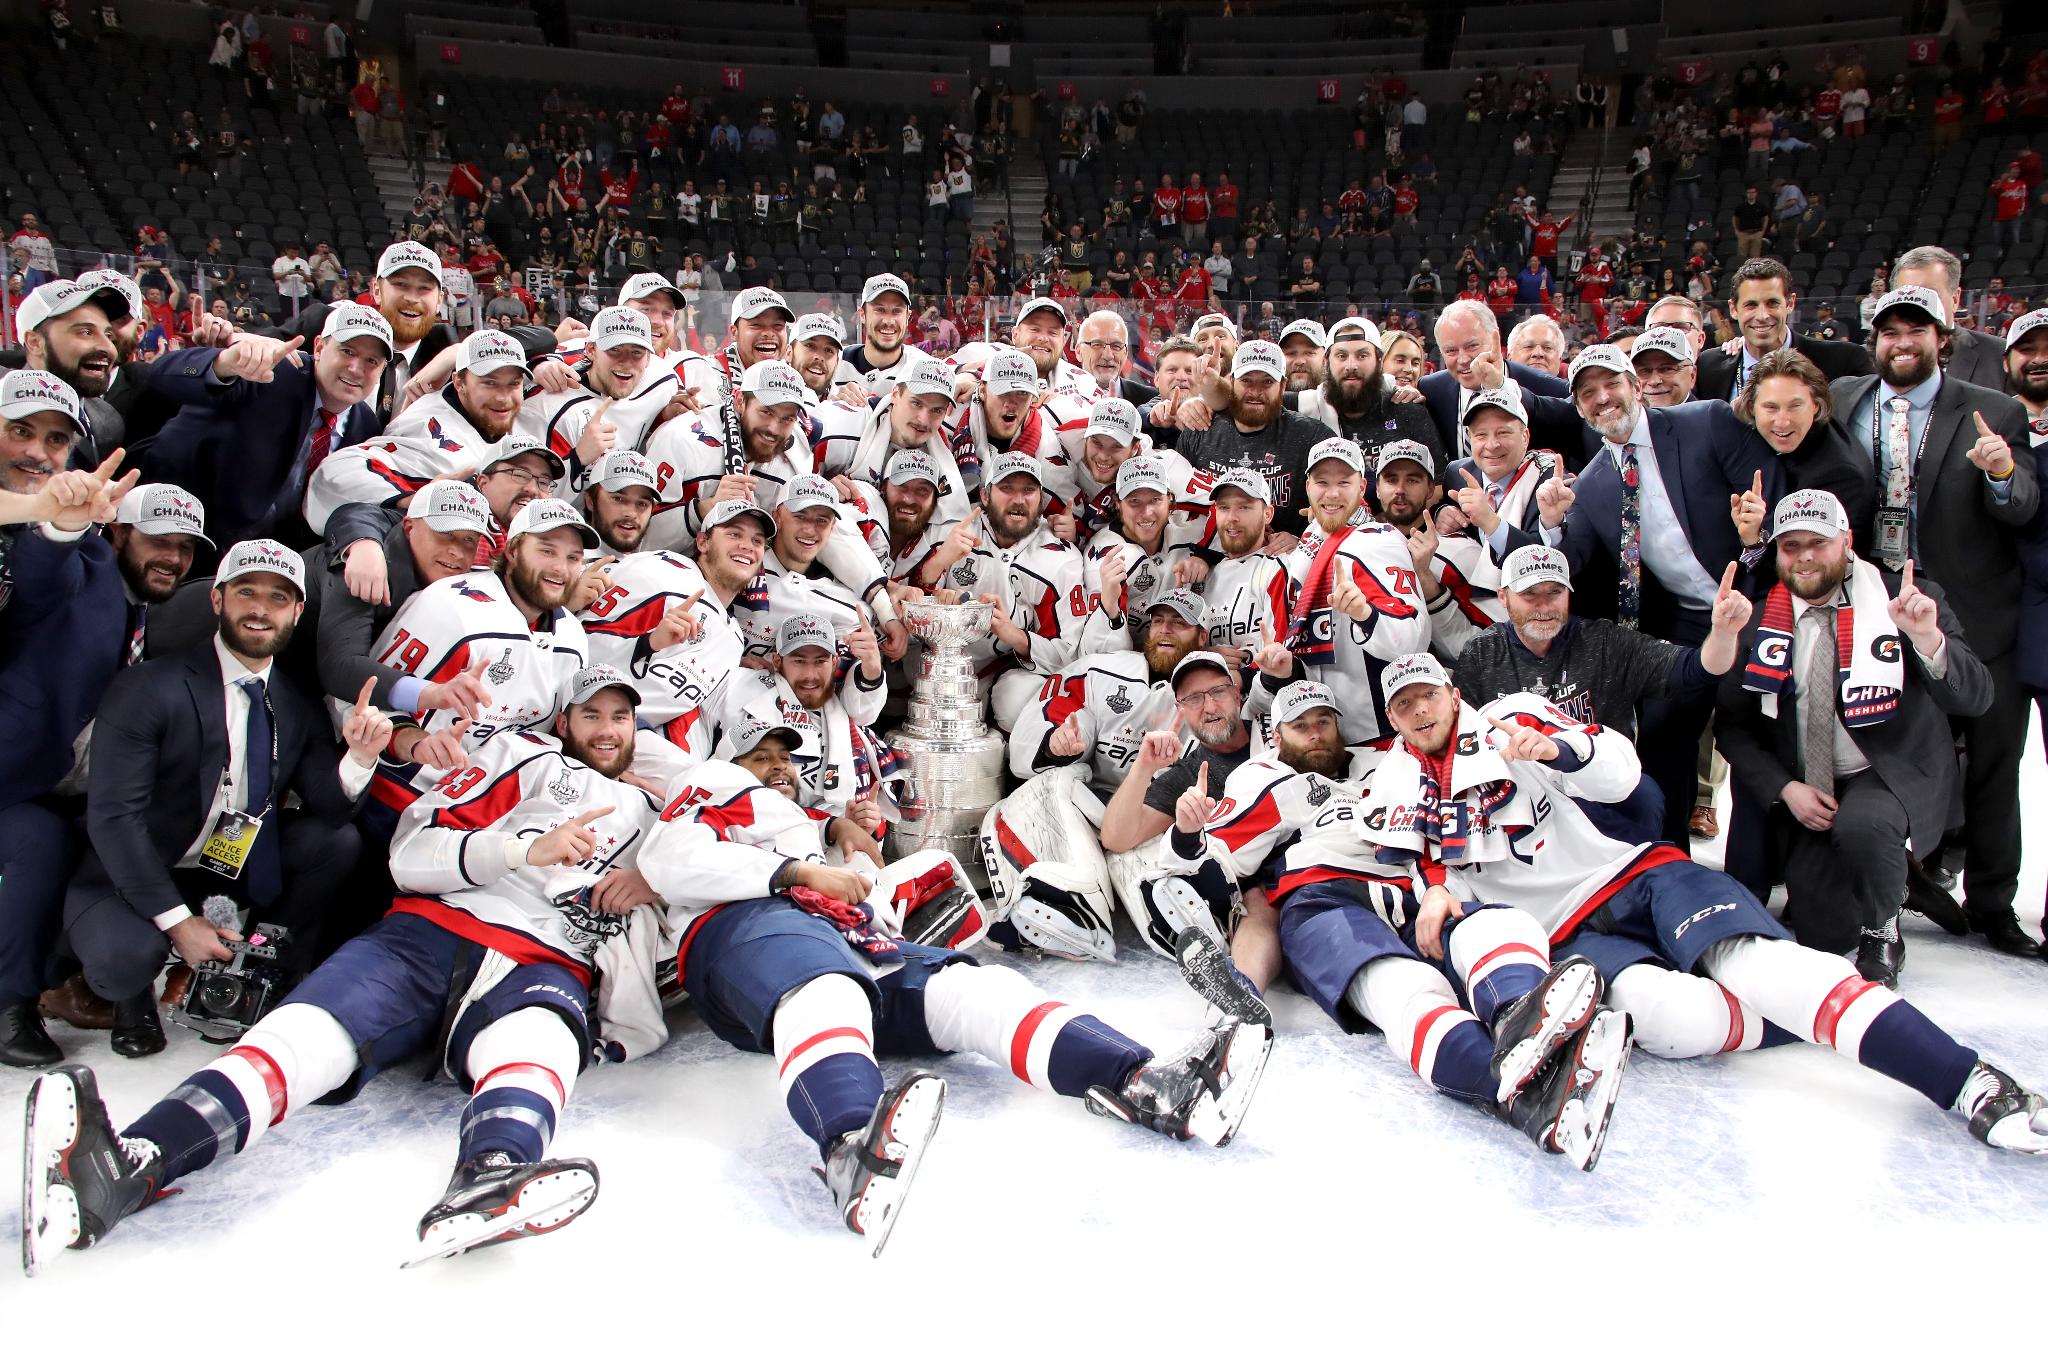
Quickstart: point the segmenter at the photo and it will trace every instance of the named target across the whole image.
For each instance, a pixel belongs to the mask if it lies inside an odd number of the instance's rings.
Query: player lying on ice
[[[1419,905],[1410,867],[1380,862],[1371,829],[1362,827],[1367,767],[1341,738],[1341,708],[1325,684],[1306,679],[1282,687],[1273,704],[1275,755],[1249,760],[1231,772],[1221,800],[1206,796],[1207,772],[1177,802],[1175,826],[1160,843],[1160,898],[1181,898],[1179,918],[1196,924],[1234,896],[1236,883],[1259,879],[1265,893],[1250,892],[1252,914],[1237,926],[1232,948],[1245,974],[1232,968],[1217,941],[1196,928],[1182,932],[1178,954],[1190,981],[1222,1011],[1263,1021],[1270,1017],[1258,995],[1284,962],[1307,994],[1346,1029],[1379,1028],[1398,1058],[1444,1094],[1488,1107],[1547,1151],[1561,1153],[1583,1170],[1596,1162],[1630,1049],[1627,1016],[1601,1007],[1599,974],[1581,958],[1551,962],[1547,940],[1533,917],[1510,906],[1486,905],[1462,916],[1449,934],[1424,928],[1444,892],[1428,888]]]
[[[187,1078],[117,1135],[88,1068],[69,1064],[36,1079],[27,1101],[23,1255],[30,1274],[62,1248],[91,1248],[124,1218],[169,1193],[168,1186],[248,1146],[304,1103],[349,1101],[379,1071],[431,1047],[447,1071],[474,1092],[460,1123],[456,1168],[445,1196],[420,1219],[421,1261],[564,1226],[589,1206],[599,1190],[596,1165],[584,1159],[546,1159],[545,1152],[590,1050],[588,1019],[594,953],[626,923],[619,917],[651,899],[632,866],[659,809],[649,793],[621,779],[633,759],[637,692],[621,675],[600,665],[577,674],[552,740],[511,730],[492,737],[405,811],[391,847],[391,872],[399,894],[388,916],[341,948],[221,1058]]]
[[[941,1114],[944,1080],[918,1071],[889,1086],[875,1057],[972,1051],[1008,1066],[1021,1081],[1084,1101],[1093,1113],[1221,1146],[1240,1124],[1272,1042],[1266,1027],[1227,1016],[1203,1030],[1182,1053],[1164,1060],[1083,1009],[1048,998],[1020,974],[949,949],[902,939],[899,902],[855,856],[846,867],[827,866],[819,822],[796,804],[798,732],[747,714],[728,742],[733,761],[710,760],[678,778],[638,866],[667,908],[667,934],[684,988],[713,1033],[739,1049],[774,1055],[788,1112],[822,1154],[821,1177],[847,1224],[880,1254]]]
[[[1610,983],[1606,1000],[1633,1018],[1638,1043],[1659,1056],[1690,1056],[1796,1039],[1831,1047],[1962,1116],[1974,1136],[1989,1145],[2033,1154],[2048,1153],[2048,1114],[2041,1098],[1961,1044],[1894,992],[1862,978],[1845,959],[1798,945],[1741,884],[1665,843],[1628,844],[1601,834],[1574,798],[1607,803],[1625,798],[1642,778],[1635,748],[1611,731],[1574,722],[1531,693],[1510,694],[1478,709],[1463,703],[1440,662],[1420,653],[1394,661],[1382,675],[1383,696],[1401,742],[1379,766],[1360,814],[1363,831],[1383,852],[1409,858],[1433,891],[1421,906],[1418,939],[1427,946],[1458,937],[1472,904],[1522,906],[1536,918],[1556,952],[1590,959]]]

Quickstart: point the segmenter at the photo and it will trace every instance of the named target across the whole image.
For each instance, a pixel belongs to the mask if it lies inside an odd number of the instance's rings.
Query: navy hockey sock
[[[1977,1052],[1961,1045],[1907,1001],[1896,998],[1878,1012],[1865,1029],[1856,1059],[1862,1064],[1911,1087],[1945,1110],[1953,1107],[1977,1059]]]
[[[1118,1092],[1136,1070],[1152,1059],[1154,1053],[1090,1014],[1072,1014],[1057,1028],[1043,1062],[1043,1083],[1057,1094],[1080,1098],[1097,1084]],[[1013,1069],[1027,1082],[1034,1079],[1024,1073],[1032,1062],[1030,1029],[1034,1027],[1035,1013],[1020,1027],[1012,1052]],[[1068,1008],[1049,1001],[1045,1008],[1048,1012]]]
[[[885,1089],[883,1075],[872,1056],[852,1051],[826,1057],[804,1068],[786,1087],[785,1102],[797,1125],[818,1144],[821,1155],[826,1154],[832,1142],[844,1134],[861,1130],[868,1122]]]
[[[217,1160],[224,1142],[230,1152],[240,1152],[247,1143],[251,1116],[238,1089],[219,1071],[209,1067],[190,1076],[121,1133],[121,1137],[145,1140],[155,1145],[164,1157],[166,1185]]]
[[[1436,1089],[1455,1097],[1481,1103],[1492,1102],[1498,1085],[1492,1071],[1493,1042],[1490,1031],[1474,1017],[1455,1010],[1462,1018],[1439,1031],[1441,1021],[1426,1020],[1419,1027],[1411,1063]],[[1423,1055],[1431,1033],[1436,1033],[1433,1058],[1427,1061],[1428,1071],[1422,1071]]]
[[[560,1080],[547,1068],[532,1064],[512,1064],[498,1068],[482,1078],[462,1113],[457,1162],[466,1162],[489,1152],[502,1152],[521,1165],[540,1162],[552,1138],[562,1096]]]
[[[1534,964],[1517,961],[1488,972],[1482,978],[1469,986],[1469,992],[1473,1012],[1489,1030],[1500,1012],[1541,985],[1547,972]]]

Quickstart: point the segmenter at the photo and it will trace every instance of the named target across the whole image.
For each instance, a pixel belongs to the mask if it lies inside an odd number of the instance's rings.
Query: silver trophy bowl
[[[886,853],[893,859],[933,847],[949,853],[980,881],[979,828],[986,811],[1001,798],[1006,744],[985,722],[980,690],[969,648],[990,632],[993,607],[980,601],[946,604],[927,598],[901,602],[898,612],[909,633],[924,647],[904,726],[886,737],[908,763],[918,797],[914,810],[905,810],[886,840]]]

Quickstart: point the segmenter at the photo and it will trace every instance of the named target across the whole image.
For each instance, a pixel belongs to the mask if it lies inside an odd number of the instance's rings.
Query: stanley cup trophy
[[[1006,746],[1002,736],[991,733],[984,720],[975,670],[967,646],[985,637],[991,629],[992,607],[980,602],[943,603],[927,598],[900,603],[899,613],[909,633],[923,645],[922,659],[905,726],[886,738],[905,759],[915,782],[919,810],[903,812],[886,840],[891,861],[928,848],[945,852],[981,881],[978,829],[988,809],[1001,798]]]

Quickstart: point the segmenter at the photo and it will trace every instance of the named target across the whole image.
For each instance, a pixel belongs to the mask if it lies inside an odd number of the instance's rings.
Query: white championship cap
[[[1063,327],[1069,325],[1069,316],[1063,304],[1056,299],[1040,296],[1031,298],[1020,309],[1016,320],[1019,324],[1035,313],[1043,311],[1055,314]]]
[[[780,360],[762,360],[748,367],[742,376],[739,391],[753,396],[760,402],[769,405],[792,404],[803,405],[809,396],[809,390],[796,370]]]
[[[1321,324],[1311,319],[1297,319],[1286,326],[1279,335],[1279,344],[1284,348],[1286,341],[1292,337],[1299,336],[1308,339],[1319,349],[1326,349],[1329,341],[1328,335]]]
[[[1278,345],[1264,340],[1251,340],[1238,347],[1232,359],[1231,374],[1233,378],[1254,372],[1263,373],[1277,380],[1285,380],[1285,357]]]
[[[388,356],[395,352],[394,336],[389,323],[377,309],[352,302],[339,302],[331,305],[319,336],[335,345],[359,337],[370,337],[382,343]]]
[[[216,586],[251,573],[271,573],[285,578],[303,598],[305,591],[305,574],[303,560],[299,553],[272,539],[256,539],[235,543],[225,552],[214,577]]]
[[[1774,511],[1771,535],[1773,539],[1791,532],[1809,532],[1830,538],[1851,530],[1849,520],[1838,498],[1832,493],[1823,490],[1801,489],[1781,498]]]
[[[1039,458],[1030,452],[1017,450],[1006,450],[996,454],[989,463],[984,474],[985,485],[991,487],[998,485],[1011,475],[1021,473],[1026,474],[1043,485],[1043,478]]]
[[[1195,650],[1186,655],[1172,669],[1169,680],[1170,686],[1176,687],[1185,674],[1197,668],[1210,668],[1223,673],[1232,683],[1239,680],[1225,659],[1218,653],[1208,650]]]
[[[954,390],[952,373],[944,363],[927,356],[915,359],[898,380],[912,396],[942,396],[950,398]]]
[[[705,516],[702,526],[706,531],[733,521],[743,516],[752,516],[761,525],[768,540],[772,541],[776,534],[776,527],[772,516],[752,502],[742,499],[727,499],[714,505]]]
[[[1211,486],[1211,498],[1228,487],[1242,491],[1253,501],[1268,503],[1272,501],[1269,483],[1260,471],[1247,467],[1226,467],[1215,474]]]
[[[614,448],[592,469],[591,482],[614,494],[631,487],[644,487],[658,491],[660,485],[652,463],[643,453],[632,449]]]
[[[1381,672],[1382,696],[1390,703],[1401,690],[1411,685],[1429,683],[1447,687],[1452,685],[1450,675],[1437,657],[1427,652],[1401,654]]]
[[[796,320],[791,335],[791,344],[822,338],[828,340],[835,346],[843,350],[845,345],[845,334],[843,326],[837,317],[828,313],[814,312],[803,315]]]
[[[1106,436],[1114,438],[1119,445],[1128,446],[1137,440],[1140,422],[1136,408],[1127,400],[1112,397],[1098,400],[1091,408],[1085,433],[1085,437]]]
[[[1502,565],[1501,580],[1504,591],[1524,592],[1541,583],[1549,582],[1558,584],[1569,590],[1571,583],[1567,560],[1560,551],[1545,545],[1523,545],[1509,554]]]
[[[2028,334],[2034,331],[2048,326],[2048,308],[2032,310],[2015,319],[2009,326],[2005,335],[2005,346],[2008,351]]]
[[[395,242],[386,248],[379,257],[375,275],[380,278],[388,278],[406,269],[418,269],[427,273],[438,287],[443,282],[442,267],[437,255],[419,243],[407,240]]]
[[[636,708],[642,701],[642,695],[634,684],[616,669],[607,665],[599,664],[584,668],[574,675],[568,700],[570,704],[586,703],[603,690],[610,688],[620,689],[630,696]]]
[[[784,618],[776,632],[776,653],[787,657],[802,648],[817,647],[829,654],[836,651],[835,635],[831,624],[815,613],[799,612]]]
[[[1888,312],[1900,308],[1911,309],[1920,313],[1944,332],[1952,329],[1945,305],[1934,291],[1923,286],[1909,285],[1896,288],[1880,297],[1872,315],[1871,324],[1874,328]]]
[[[480,535],[489,535],[493,527],[493,519],[487,498],[470,482],[444,479],[431,482],[416,493],[408,506],[407,515],[412,519],[421,521],[435,531],[447,533],[474,532]]]
[[[883,482],[898,486],[917,480],[923,480],[932,484],[935,490],[942,486],[944,481],[939,470],[927,451],[917,448],[900,448],[891,455],[884,469]]]
[[[204,509],[199,499],[177,485],[166,483],[137,484],[124,496],[116,509],[115,522],[135,527],[141,533],[152,536],[172,534],[189,535],[211,547],[213,543],[204,535]]]
[[[644,299],[658,293],[668,293],[679,308],[687,301],[681,288],[657,272],[642,272],[630,276],[621,286],[617,301],[620,306]]]
[[[1141,453],[1126,459],[1118,468],[1115,480],[1116,497],[1123,498],[1140,489],[1151,489],[1171,497],[1171,486],[1164,461],[1155,454]]]
[[[1575,388],[1577,379],[1583,371],[1592,368],[1602,369],[1635,378],[1635,371],[1627,355],[1616,346],[1602,343],[1584,348],[1571,362],[1568,374],[1568,384]]]
[[[127,306],[127,313],[129,317],[140,316],[145,303],[140,286],[132,278],[110,269],[99,269],[81,272],[76,278],[76,283],[97,289],[111,289],[120,293]]]
[[[1468,423],[1472,420],[1474,413],[1483,408],[1494,408],[1525,424],[1528,420],[1527,409],[1519,393],[1515,390],[1504,388],[1481,389],[1473,394],[1466,406],[1460,423]]]
[[[820,474],[806,473],[791,478],[783,486],[778,505],[794,513],[817,508],[837,510],[839,503],[838,493],[830,481]]]
[[[1015,393],[1039,393],[1040,379],[1032,359],[1013,347],[1003,346],[996,348],[984,367],[983,378],[991,394],[998,396]]]
[[[1365,460],[1361,449],[1357,443],[1341,436],[1330,436],[1316,443],[1308,453],[1302,468],[1304,475],[1323,460],[1336,459],[1362,475],[1365,469]]]
[[[82,435],[83,429],[80,400],[69,384],[47,371],[28,369],[9,371],[0,378],[0,418],[19,419],[41,411],[56,412],[66,417]]]
[[[716,751],[718,755],[743,756],[751,752],[772,736],[780,736],[789,750],[794,753],[804,750],[807,744],[806,732],[782,720],[779,715],[771,717],[752,712],[743,712],[735,724],[728,729]]]
[[[587,548],[595,548],[599,542],[598,534],[569,503],[556,498],[536,498],[523,505],[515,515],[507,531],[507,541],[529,534],[539,535],[565,528],[575,530]]]
[[[642,312],[622,305],[615,305],[600,310],[592,320],[590,327],[590,344],[599,350],[607,351],[623,345],[637,345],[652,353],[656,347],[651,322]]]
[[[886,272],[866,279],[859,296],[859,306],[865,307],[884,294],[895,293],[902,297],[906,304],[911,303],[911,292],[905,281],[895,274]]]
[[[1379,448],[1376,454],[1374,472],[1378,474],[1394,463],[1405,460],[1417,463],[1433,480],[1437,473],[1436,461],[1432,452],[1422,443],[1409,439],[1403,439],[1390,442]]]
[[[66,315],[89,302],[96,302],[113,322],[129,317],[128,298],[125,292],[104,284],[95,284],[83,279],[51,281],[38,287],[23,300],[16,313],[17,329],[22,336],[52,318]]]
[[[1159,594],[1147,603],[1144,609],[1148,617],[1151,611],[1163,608],[1171,610],[1190,625],[1200,626],[1204,624],[1206,605],[1198,595],[1184,587],[1173,587]]]
[[[1284,724],[1299,718],[1308,711],[1319,708],[1327,708],[1341,716],[1344,710],[1328,687],[1314,680],[1303,679],[1286,684],[1273,699],[1272,713],[1275,724]]]
[[[529,367],[522,347],[503,331],[484,329],[473,333],[461,343],[458,367],[462,371],[479,374],[491,373],[509,367],[529,373]]]
[[[1637,356],[1648,350],[1653,350],[1670,356],[1682,364],[1691,363],[1696,359],[1690,340],[1685,333],[1674,327],[1657,325],[1646,330],[1635,339],[1630,355]]]
[[[735,320],[752,320],[767,312],[779,310],[784,314],[786,321],[794,321],[795,314],[780,293],[763,285],[744,290],[734,298],[730,316]]]

